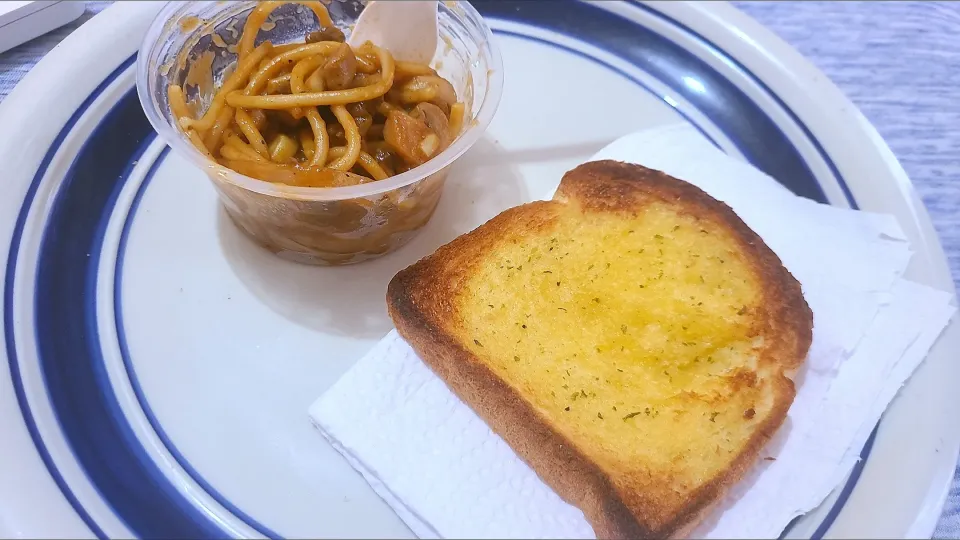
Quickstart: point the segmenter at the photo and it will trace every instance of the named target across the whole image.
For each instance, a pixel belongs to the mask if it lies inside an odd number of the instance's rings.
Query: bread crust
[[[637,165],[606,160],[583,164],[564,175],[553,201],[538,201],[510,209],[471,232],[459,237],[396,275],[387,288],[387,309],[399,332],[433,371],[499,435],[562,498],[582,510],[599,538],[662,538],[686,536],[754,463],[761,448],[782,424],[796,394],[791,376],[803,362],[812,339],[812,313],[803,297],[801,287],[769,247],[728,207],[693,185],[660,172]],[[643,494],[622,488],[562,435],[515,390],[443,328],[444,322],[453,316],[455,293],[475,262],[512,229],[537,230],[557,218],[564,205],[576,205],[589,212],[636,212],[653,200],[670,203],[688,214],[718,222],[733,234],[762,283],[764,300],[756,319],[765,325],[764,336],[777,336],[758,360],[758,370],[768,371],[775,395],[772,411],[756,426],[753,434],[729,467],[695,489],[680,512],[667,515]]]

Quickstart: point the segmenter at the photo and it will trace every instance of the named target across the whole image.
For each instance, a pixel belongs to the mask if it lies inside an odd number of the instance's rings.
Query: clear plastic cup
[[[153,127],[174,150],[204,170],[213,183],[226,210],[236,225],[262,246],[284,258],[310,264],[326,265],[354,263],[381,256],[408,242],[431,217],[438,203],[450,166],[477,141],[487,127],[498,106],[503,85],[501,60],[490,30],[476,10],[467,2],[439,2],[440,41],[432,66],[453,85],[467,109],[463,131],[451,145],[423,165],[384,180],[352,186],[321,188],[291,186],[258,180],[223,167],[197,150],[176,125],[167,100],[167,86],[172,83],[195,87],[201,98],[202,114],[223,78],[233,70],[236,62],[235,46],[247,17],[255,5],[254,1],[167,2],[151,25],[139,52],[137,67],[137,89],[142,106]],[[311,11],[294,2],[276,10],[256,42],[268,39],[276,45],[303,40],[306,34],[319,28]],[[327,5],[332,19],[346,34],[365,6],[360,0],[331,0]],[[209,73],[191,73],[191,65],[209,69]],[[203,84],[203,78],[212,78],[213,84]]]

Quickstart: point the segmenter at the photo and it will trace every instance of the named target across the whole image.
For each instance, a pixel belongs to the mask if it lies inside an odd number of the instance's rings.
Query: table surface
[[[960,66],[960,2],[836,2],[832,1],[752,2],[734,2],[734,4],[778,34],[814,63],[854,101],[883,137],[908,173],[927,207],[947,255],[956,284],[960,279],[960,162]],[[110,2],[88,2],[86,12],[78,21],[0,55],[0,101],[23,76],[42,56],[82,23],[107,6]],[[958,474],[934,538],[960,538],[960,478]]]

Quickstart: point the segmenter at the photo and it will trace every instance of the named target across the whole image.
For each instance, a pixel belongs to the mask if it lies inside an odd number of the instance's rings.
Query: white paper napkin
[[[926,354],[954,312],[950,294],[901,279],[911,253],[903,234],[893,217],[840,209],[797,198],[764,174],[717,151],[686,125],[637,133],[614,142],[595,156],[639,163],[690,181],[731,206],[771,247],[800,282],[814,314],[814,338],[805,367],[798,376],[798,394],[783,428],[765,449],[757,466],[727,497],[694,534],[710,538],[776,537],[794,517],[815,508],[842,480],[856,462],[860,450],[883,411]],[[486,537],[591,538],[594,533],[579,510],[562,501],[527,465],[435,376],[396,333],[392,332],[311,406],[309,414],[325,438],[336,447],[420,538]]]

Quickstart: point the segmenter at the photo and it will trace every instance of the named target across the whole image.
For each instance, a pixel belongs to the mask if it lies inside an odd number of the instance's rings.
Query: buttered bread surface
[[[728,464],[731,452],[738,451],[753,432],[750,423],[758,408],[768,408],[756,384],[754,347],[758,345],[749,312],[761,298],[759,281],[742,259],[729,232],[704,229],[702,221],[681,214],[669,205],[654,203],[629,221],[616,214],[588,214],[572,219],[557,219],[533,239],[499,243],[461,288],[455,301],[462,341],[524,395],[566,435],[601,464],[647,472],[664,471],[680,491],[686,491]]]

